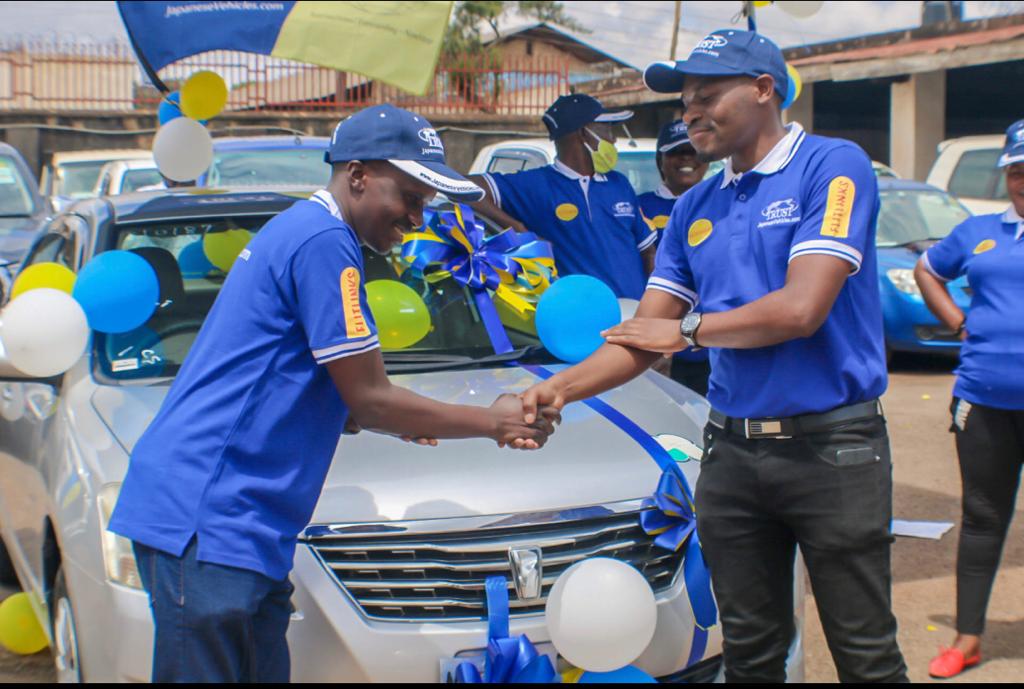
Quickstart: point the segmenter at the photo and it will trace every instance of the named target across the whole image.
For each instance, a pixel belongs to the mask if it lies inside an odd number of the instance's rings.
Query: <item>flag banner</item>
[[[418,95],[425,94],[432,80],[453,2],[449,1],[377,1],[322,2],[301,0],[290,2],[241,1],[185,2],[118,1],[118,7],[135,51],[147,73],[160,88],[155,72],[185,57],[212,50],[233,50],[261,54],[361,74]]]

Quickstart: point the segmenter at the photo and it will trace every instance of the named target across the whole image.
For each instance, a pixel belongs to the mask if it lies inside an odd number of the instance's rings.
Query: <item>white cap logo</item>
[[[434,128],[424,128],[418,131],[419,138],[426,143],[428,147],[433,148],[441,149],[443,154],[443,146],[440,138]]]
[[[716,34],[711,34],[696,45],[692,52],[701,52],[710,53],[716,49],[724,47],[729,44],[724,36]]]

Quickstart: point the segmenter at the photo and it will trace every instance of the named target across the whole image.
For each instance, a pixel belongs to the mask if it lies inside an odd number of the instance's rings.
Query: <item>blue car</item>
[[[915,181],[891,178],[879,178],[880,206],[876,241],[887,353],[903,352],[959,354],[960,339],[932,315],[925,304],[913,276],[914,267],[922,253],[929,247],[950,233],[955,226],[970,216],[969,211],[956,199],[938,188]],[[971,291],[964,277],[948,283],[949,290],[956,304],[966,312],[969,306]]]
[[[18,150],[8,144],[0,143],[0,264],[16,264],[22,257],[47,219],[47,209],[34,176]]]
[[[226,137],[214,139],[214,157],[210,168],[197,181],[197,186],[238,188],[254,186],[264,188],[278,186],[291,188],[304,187],[325,187],[330,175],[330,167],[325,164],[323,157],[329,142],[329,138],[295,135],[279,136]]]

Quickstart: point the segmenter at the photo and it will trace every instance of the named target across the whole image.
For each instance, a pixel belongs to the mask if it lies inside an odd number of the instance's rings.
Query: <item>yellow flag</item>
[[[324,2],[298,0],[285,20],[272,52],[273,56],[354,72],[392,85],[418,95],[425,94],[432,80],[453,1],[374,1]]]

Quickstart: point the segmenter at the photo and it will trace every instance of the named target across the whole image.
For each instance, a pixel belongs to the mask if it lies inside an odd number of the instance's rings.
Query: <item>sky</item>
[[[641,67],[652,61],[668,59],[674,6],[672,1],[568,1],[563,2],[569,14],[590,30],[582,39],[629,64]],[[921,1],[836,1],[826,1],[821,10],[810,18],[798,19],[775,7],[759,9],[757,15],[759,30],[784,47],[913,27],[920,25]],[[123,41],[127,38],[113,1],[48,2],[0,1],[0,40],[16,37],[47,37],[69,41],[92,42]],[[694,44],[707,32],[730,25],[743,4],[737,0],[701,2],[683,1],[678,57],[683,58]],[[970,19],[1014,13],[1024,13],[1024,1],[989,1],[965,2],[965,18]],[[512,19],[508,25],[522,24],[522,20]]]

